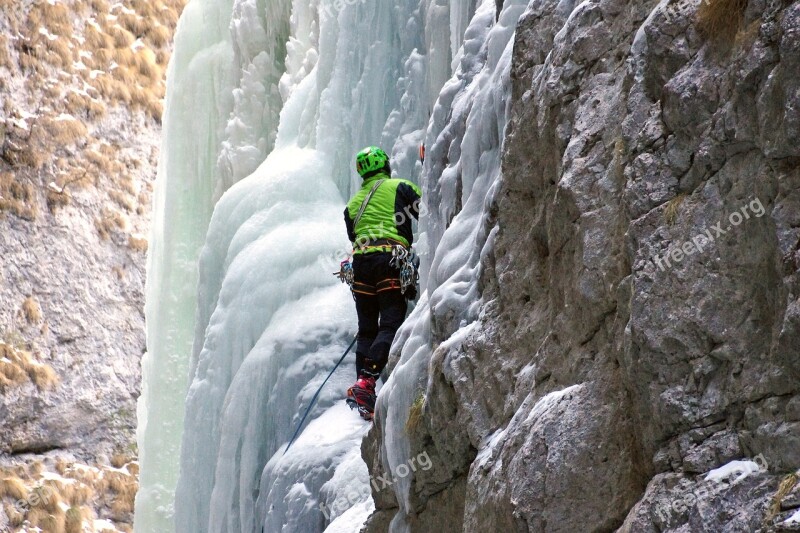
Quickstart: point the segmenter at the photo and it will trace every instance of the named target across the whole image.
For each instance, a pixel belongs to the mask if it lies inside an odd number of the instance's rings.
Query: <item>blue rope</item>
[[[284,456],[289,448],[298,436],[309,413],[316,401],[322,389],[333,374],[343,361],[346,356],[351,350],[355,344],[357,339],[357,335],[350,344],[346,351],[342,355],[334,367],[320,386],[313,397],[298,426],[287,446],[284,452]]]

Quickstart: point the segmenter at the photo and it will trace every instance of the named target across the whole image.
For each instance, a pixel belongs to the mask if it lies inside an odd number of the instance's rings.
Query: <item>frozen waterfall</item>
[[[372,0],[190,0],[180,22],[169,77],[147,293],[148,351],[143,364],[144,384],[140,407],[141,488],[136,505],[135,528],[138,533],[191,532],[357,532],[373,509],[367,469],[360,457],[360,441],[369,427],[340,400],[355,377],[352,362],[336,373],[324,390],[300,438],[284,456],[284,448],[312,395],[356,333],[355,311],[349,291],[331,275],[350,250],[342,220],[343,205],[359,181],[352,168],[353,154],[364,145],[380,144],[392,154],[394,174],[423,184],[428,210],[419,227],[425,293],[395,342],[402,358],[380,395],[379,410],[387,439],[382,459],[390,470],[407,461],[409,453],[402,426],[415,395],[424,384],[431,314],[452,317],[453,343],[466,334],[477,313],[478,295],[472,280],[491,237],[484,214],[499,176],[500,151],[508,109],[508,72],[513,31],[525,4],[508,0],[499,14],[494,0],[426,0],[387,2]],[[394,487],[402,508],[409,479],[401,479]],[[417,147],[424,140],[429,148],[424,169],[418,161]],[[391,528],[405,531],[402,511]]]

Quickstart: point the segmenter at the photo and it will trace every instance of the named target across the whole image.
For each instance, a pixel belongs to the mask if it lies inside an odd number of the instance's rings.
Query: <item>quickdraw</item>
[[[392,247],[392,258],[390,265],[400,270],[401,293],[405,294],[409,287],[416,287],[419,279],[418,269],[420,262],[419,258],[413,248],[408,248],[397,245]]]
[[[337,277],[342,283],[346,283],[348,285],[352,288],[354,281],[354,274],[352,262],[349,258],[344,260],[340,264],[340,268],[339,272],[334,272],[333,275]]]

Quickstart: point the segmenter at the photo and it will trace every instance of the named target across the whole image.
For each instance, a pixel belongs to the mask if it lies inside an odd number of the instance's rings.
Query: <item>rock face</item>
[[[429,449],[438,467],[414,477],[408,494],[376,494],[377,512],[366,531],[384,531],[401,498],[409,497],[410,531],[745,531],[790,529],[785,521],[800,504],[790,474],[800,468],[800,108],[800,2],[649,2],[532,0],[517,27],[512,69],[512,118],[506,130],[500,189],[490,207],[497,233],[480,271],[482,316],[464,342],[436,350],[429,365],[423,422],[410,433],[411,453]],[[763,469],[722,488],[700,475],[736,459],[758,457]],[[373,475],[381,475],[378,427],[362,449]],[[453,333],[432,327],[434,347]]]
[[[115,467],[135,458],[136,401],[140,391],[140,357],[144,350],[144,269],[152,187],[156,172],[164,80],[171,39],[183,1],[130,0],[112,5],[104,0],[60,2],[6,2],[0,12],[0,227],[0,339],[0,469],[34,486],[43,469],[53,470],[57,457],[63,474],[73,460],[102,467],[115,455]],[[121,523],[130,522],[130,510],[118,507],[111,517]],[[28,515],[16,513],[11,525],[18,525]]]

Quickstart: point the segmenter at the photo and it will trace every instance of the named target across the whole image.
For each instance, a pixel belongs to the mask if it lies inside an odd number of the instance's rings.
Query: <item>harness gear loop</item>
[[[408,248],[398,245],[392,246],[392,258],[389,264],[400,271],[401,294],[405,294],[410,287],[416,287],[419,280],[419,275],[418,271],[420,260],[413,248]]]
[[[348,285],[352,288],[354,281],[354,272],[352,262],[350,258],[340,261],[340,268],[339,272],[334,272],[333,275],[337,277],[342,283],[346,283]]]

